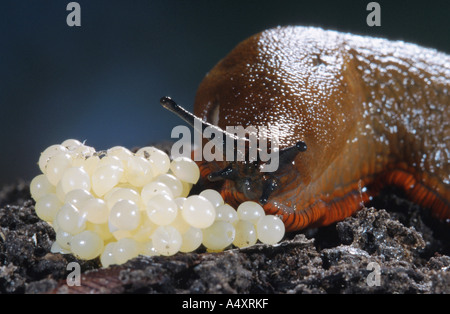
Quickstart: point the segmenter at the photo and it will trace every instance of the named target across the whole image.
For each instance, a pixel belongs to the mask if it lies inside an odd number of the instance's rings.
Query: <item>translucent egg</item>
[[[57,145],[52,145],[44,150],[41,154],[39,160],[38,164],[40,169],[43,174],[46,174],[46,167],[49,160],[56,155],[60,154],[61,153],[66,153],[68,152],[67,148],[61,145],[55,144]]]
[[[126,178],[129,183],[135,186],[140,187],[144,186],[152,180],[154,176],[150,162],[146,159],[142,157],[136,156],[131,156],[128,160],[127,165],[127,169]]]
[[[191,228],[191,227],[184,219],[181,212],[181,209],[178,209],[178,211],[177,215],[175,219],[170,225],[176,228],[180,233],[181,234],[183,234]]]
[[[125,183],[123,182],[128,182],[126,173],[128,172],[128,161],[132,156],[133,158],[133,153],[129,150],[124,147],[120,146],[116,146],[107,150],[107,157],[110,157],[120,161],[120,167],[124,170],[124,174],[121,179],[120,182]],[[114,165],[119,166],[119,163],[115,162]]]
[[[146,210],[148,216],[151,221],[156,224],[161,226],[168,225],[174,221],[177,215],[178,211],[178,206],[171,197],[166,194],[157,194],[150,199],[147,203]]]
[[[52,222],[55,218],[59,210],[63,204],[55,193],[50,193],[45,195],[38,199],[35,205],[35,210],[38,217],[43,220],[48,222]]]
[[[117,263],[116,262],[114,255],[115,247],[116,242],[110,242],[105,246],[100,258],[101,263],[104,268]]]
[[[205,189],[207,190],[203,190],[199,195],[204,197],[210,201],[213,205],[216,208],[224,204],[224,201],[220,193],[212,189]]]
[[[96,150],[92,147],[86,145],[83,145],[79,146],[73,151],[70,153],[74,156],[81,156],[86,158],[94,155],[95,151]]]
[[[171,190],[168,186],[161,182],[151,182],[143,187],[141,191],[141,197],[143,204],[147,204],[150,199],[156,195],[161,194],[166,194],[172,198],[173,198],[173,195]]]
[[[97,156],[92,156],[88,158],[81,157],[82,161],[80,165],[80,166],[84,168],[91,178],[94,172],[97,168],[100,161],[100,158]],[[74,161],[73,165],[76,166]]]
[[[154,247],[159,254],[167,256],[174,255],[179,251],[182,244],[182,237],[178,231],[174,227],[170,226],[159,226],[152,235],[152,240]]]
[[[139,206],[141,202],[141,198],[139,194],[136,190],[129,188],[118,188],[120,187],[112,189],[110,194],[109,192],[104,198],[108,207],[111,208],[120,200],[128,200],[132,201],[137,205]]]
[[[62,248],[66,250],[70,250],[70,246],[71,240],[73,236],[69,233],[61,229],[60,229],[56,231],[56,241],[59,245]]]
[[[215,219],[216,214],[214,206],[205,198],[198,195],[194,195],[189,197],[184,201],[183,206],[181,211],[184,219],[187,223],[194,227],[199,228],[206,228],[212,225]]]
[[[141,242],[145,242],[151,240],[151,236],[158,226],[152,222],[151,222],[149,218],[143,215],[141,218],[142,222],[138,228],[132,232],[130,237],[131,237],[137,241]]]
[[[47,195],[45,194],[55,193],[55,186],[52,185],[44,174],[42,174],[33,178],[33,179],[30,184],[30,191],[32,198],[36,201],[43,196]]]
[[[257,235],[255,226],[251,222],[244,220],[239,220],[235,225],[236,234],[233,243],[236,247],[242,248],[254,245],[257,241]]]
[[[251,201],[247,201],[242,203],[241,203],[236,210],[238,215],[241,220],[245,220],[249,221],[254,224],[256,224],[259,220],[260,219],[265,216],[265,214],[264,210],[261,205],[255,202]]]
[[[120,230],[115,227],[114,227],[109,223],[108,222],[109,229],[111,233],[116,240],[118,240],[126,238],[132,238],[134,239],[133,235],[133,231],[125,230]]]
[[[119,186],[115,186],[106,193],[101,197],[105,202],[108,202],[108,200],[113,193],[119,189],[121,188]]]
[[[99,167],[95,170],[92,176],[92,189],[96,195],[100,197],[104,195],[116,185],[118,184],[123,174],[123,169],[120,168],[111,164],[107,164]]]
[[[173,175],[169,174],[160,174],[156,179],[157,182],[160,182],[166,185],[171,191],[174,199],[175,198],[180,197],[183,191],[183,186],[181,181]]]
[[[122,162],[123,163],[127,163],[128,160],[133,154],[130,150],[124,147],[120,146],[116,146],[107,150],[107,156],[114,156],[119,158]]]
[[[82,259],[88,260],[93,259],[100,255],[103,250],[103,241],[97,233],[87,230],[72,237],[70,244],[70,249],[74,255]]]
[[[150,240],[139,244],[139,251],[141,255],[150,257],[151,256],[155,256],[159,255],[153,244],[154,243]]]
[[[55,241],[52,245],[50,251],[52,253],[69,254],[71,253],[70,250],[68,250],[61,248],[59,244]]]
[[[234,225],[234,224],[238,222],[239,218],[237,213],[235,209],[231,206],[228,204],[224,204],[219,206],[215,209],[216,211],[216,220],[221,221],[226,221]]]
[[[85,157],[79,156],[72,156],[72,167],[83,167],[84,170],[84,163],[86,159]]]
[[[72,167],[67,169],[66,169],[61,179],[61,183],[63,191],[66,194],[71,191],[76,189],[91,190],[91,180],[89,174],[81,167]]]
[[[77,149],[78,147],[83,146],[83,142],[82,144],[79,140],[73,139],[67,139],[60,144],[65,147],[70,151],[73,151]]]
[[[152,166],[155,175],[163,174],[169,171],[170,165],[170,159],[168,155],[164,152],[154,147],[143,147],[136,152],[136,155],[148,159]]]
[[[231,223],[224,221],[216,221],[213,225],[203,230],[203,244],[208,250],[213,251],[220,251],[224,249],[228,246],[231,245],[235,238],[235,229]]]
[[[257,235],[259,240],[263,243],[272,245],[278,243],[283,237],[285,233],[285,228],[284,224],[281,219],[276,216],[272,215],[267,215],[259,220],[256,225]]]
[[[86,230],[89,230],[94,232],[100,236],[104,241],[109,241],[113,240],[114,237],[112,233],[110,232],[108,223],[98,224],[87,221],[86,224]]]
[[[86,225],[86,220],[85,218],[76,207],[69,203],[65,203],[61,208],[57,214],[56,218],[59,228],[73,235],[77,234],[81,232],[85,229]]]
[[[86,230],[72,237],[70,247],[73,254],[82,259],[89,260],[94,259],[102,253],[104,246],[103,239],[102,241],[101,237],[94,232]]]
[[[109,222],[115,227],[119,230],[134,230],[139,226],[141,219],[140,211],[138,206],[133,202],[129,200],[120,200],[113,206],[110,212],[109,218]]]
[[[86,200],[80,204],[80,210],[85,213],[87,221],[96,224],[105,224],[108,222],[109,214],[109,209],[106,204],[104,200],[97,198],[93,198]]]
[[[133,258],[137,257],[139,253],[139,247],[138,243],[134,240],[129,238],[124,238],[119,240],[115,243],[113,253],[114,259],[118,265],[122,264]]]
[[[47,164],[46,171],[47,178],[51,184],[56,186],[57,184],[60,180],[66,170],[67,169],[72,166],[72,158],[70,154],[66,153],[62,153],[54,156],[49,160]]]
[[[142,157],[148,159],[150,157],[150,153],[158,149],[153,146],[145,146],[147,147],[142,147],[137,150],[135,154],[137,156]]]
[[[69,203],[73,205],[79,209],[81,208],[81,204],[86,201],[90,199],[93,199],[94,197],[89,191],[82,189],[75,189],[77,190],[73,190],[66,194],[64,199],[64,203]]]
[[[200,176],[200,171],[196,163],[191,159],[184,157],[178,157],[172,161],[170,168],[174,175],[183,181],[194,184],[197,182]]]
[[[107,155],[100,159],[98,166],[99,167],[106,165],[112,165],[123,170],[124,168],[122,161],[116,156],[111,156]]]
[[[201,229],[193,227],[190,227],[186,232],[182,234],[182,244],[180,248],[181,253],[182,252],[191,252],[197,249],[202,244],[203,238],[203,234]]]
[[[156,149],[150,153],[150,157],[148,159],[152,165],[152,168],[155,169],[155,173],[156,175],[161,174],[163,174],[169,171],[170,167],[170,159],[168,155],[164,152],[160,150]]]

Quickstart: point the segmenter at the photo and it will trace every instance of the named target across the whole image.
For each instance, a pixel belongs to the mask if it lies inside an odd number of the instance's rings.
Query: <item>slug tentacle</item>
[[[263,184],[263,188],[261,198],[260,196],[259,202],[264,205],[268,202],[269,198],[274,191],[280,187],[279,182],[276,177],[272,176],[271,176],[265,180]]]
[[[298,153],[306,151],[307,147],[306,143],[302,142],[304,141],[300,141],[293,145],[293,146],[282,149],[279,153],[279,163],[281,167],[284,167],[293,162],[297,156]]]
[[[160,104],[166,109],[178,115],[181,119],[187,123],[192,127],[203,134],[204,130],[209,127],[214,128],[218,132],[222,133],[226,136],[233,136],[228,134],[221,129],[199,118],[181,106],[176,103],[170,96],[165,96],[160,99]],[[201,126],[197,130],[197,125]],[[224,141],[225,143],[225,138]]]
[[[216,172],[210,173],[207,177],[209,181],[213,182],[226,179],[233,180],[238,178],[239,173],[236,168],[234,168],[232,163],[228,165],[228,166],[221,170]]]

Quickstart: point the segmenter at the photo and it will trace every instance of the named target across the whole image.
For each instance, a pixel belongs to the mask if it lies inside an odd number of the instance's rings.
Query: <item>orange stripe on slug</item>
[[[405,190],[406,196],[412,201],[425,208],[429,208],[436,217],[440,219],[450,219],[450,204],[433,191],[438,189],[439,182],[426,174],[422,174],[422,181],[426,183],[427,185],[418,182],[414,175],[403,170],[394,170],[385,175],[384,179],[386,184],[399,187]],[[428,188],[434,185],[434,189]]]

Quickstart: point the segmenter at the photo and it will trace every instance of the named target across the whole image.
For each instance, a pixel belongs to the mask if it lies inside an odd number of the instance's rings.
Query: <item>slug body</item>
[[[405,43],[303,27],[280,27],[262,32],[242,42],[210,71],[199,86],[194,107],[194,114],[203,120],[224,129],[228,126],[277,126],[281,149],[293,146],[299,141],[305,142],[309,148],[304,152],[298,153],[288,165],[276,173],[277,186],[264,205],[266,213],[281,215],[288,230],[297,230],[310,226],[326,225],[351,215],[386,185],[400,186],[411,200],[429,209],[440,219],[450,219],[450,56],[436,51]],[[259,199],[244,192],[236,180],[224,180],[219,188],[226,201],[232,204]],[[202,177],[226,167],[226,162],[201,163]],[[250,189],[261,190],[261,186],[256,183],[264,177],[251,173],[240,173],[249,178]]]

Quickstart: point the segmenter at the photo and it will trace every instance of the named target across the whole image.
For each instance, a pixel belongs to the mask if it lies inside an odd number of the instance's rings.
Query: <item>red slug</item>
[[[267,214],[281,215],[288,231],[314,226],[324,226],[350,216],[388,184],[402,188],[411,200],[430,210],[438,219],[450,219],[450,56],[417,45],[312,28],[298,27],[277,27],[257,34],[242,42],[212,69],[200,84],[196,97],[193,115],[183,110],[168,98],[162,98],[162,104],[191,122],[198,117],[207,125],[212,124],[224,129],[228,126],[275,126],[279,127],[280,153],[280,167],[275,173],[261,173],[253,162],[200,162],[203,182],[222,180],[217,186],[228,203],[235,205],[247,200],[254,200],[262,203]]]

